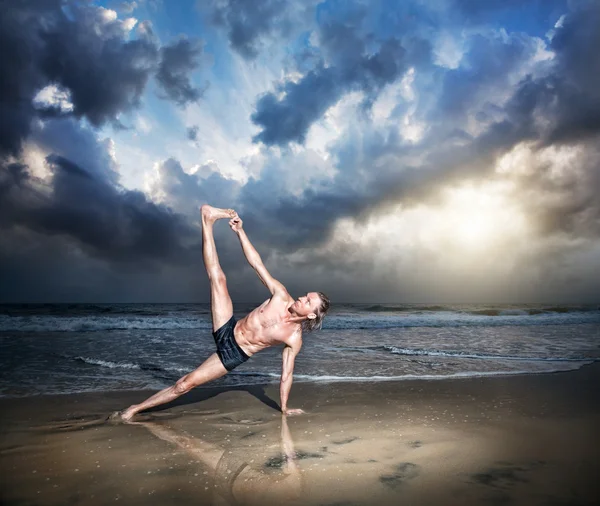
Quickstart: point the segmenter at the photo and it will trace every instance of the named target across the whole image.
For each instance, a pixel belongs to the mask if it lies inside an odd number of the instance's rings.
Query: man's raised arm
[[[243,221],[236,215],[229,223],[231,228],[238,236],[244,253],[249,263],[257,273],[262,282],[268,288],[272,295],[279,294],[283,294],[287,295],[287,291],[282,283],[273,278],[264,265],[260,256],[248,238],[243,228]]]

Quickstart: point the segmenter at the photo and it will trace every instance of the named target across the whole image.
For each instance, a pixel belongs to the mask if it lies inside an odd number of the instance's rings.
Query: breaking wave
[[[203,319],[187,317],[138,317],[134,316],[126,317],[92,316],[78,317],[52,316],[12,316],[0,315],[0,331],[27,332],[86,332],[120,330],[161,330],[184,329],[211,329],[212,325],[208,319]]]

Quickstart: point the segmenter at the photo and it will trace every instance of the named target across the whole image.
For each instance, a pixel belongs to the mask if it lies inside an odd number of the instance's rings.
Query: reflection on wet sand
[[[301,473],[297,465],[293,442],[286,417],[281,417],[281,458],[272,458],[268,464],[268,471],[260,467],[251,454],[235,448],[225,449],[213,443],[205,441],[198,437],[179,432],[160,422],[147,421],[133,423],[143,426],[159,439],[175,445],[210,470],[214,483],[213,504],[237,505],[242,504],[258,504],[263,505],[271,502],[275,504],[292,501],[300,497],[302,484]]]

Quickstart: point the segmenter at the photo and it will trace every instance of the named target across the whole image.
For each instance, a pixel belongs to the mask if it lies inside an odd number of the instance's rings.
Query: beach
[[[595,363],[570,372],[452,379],[367,382],[297,383],[293,388],[289,406],[306,410],[304,415],[284,418],[277,409],[278,391],[276,384],[197,389],[167,407],[139,416],[136,424],[115,424],[105,420],[110,413],[146,398],[150,391],[101,392],[0,399],[1,423],[0,468],[3,504],[222,504],[394,505],[399,504],[521,504],[525,505],[598,504],[600,500],[598,428],[600,424],[600,364]]]

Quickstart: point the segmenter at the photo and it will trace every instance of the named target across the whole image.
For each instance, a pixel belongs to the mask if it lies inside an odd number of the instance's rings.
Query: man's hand
[[[241,218],[236,214],[234,218],[233,218],[229,221],[229,225],[233,231],[237,233],[237,232],[241,231],[243,226],[243,222]]]
[[[305,412],[301,409],[284,409],[286,410],[282,410],[283,415],[290,416],[305,414]]]

